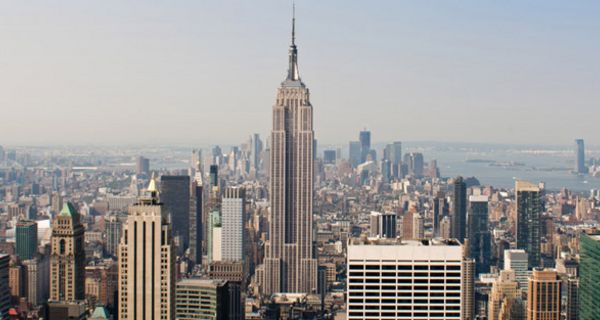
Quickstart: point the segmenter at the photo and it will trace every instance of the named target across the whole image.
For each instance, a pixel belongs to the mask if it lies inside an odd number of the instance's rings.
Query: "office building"
[[[384,150],[384,159],[389,160],[391,172],[390,171],[391,177],[398,179],[402,178],[399,173],[401,172],[399,167],[402,161],[402,154],[401,150],[402,148],[402,144],[400,141],[396,141],[390,144],[387,144]]]
[[[10,256],[5,254],[0,254],[0,319],[6,319],[11,302],[11,290],[9,286],[9,272]]]
[[[173,237],[178,245],[177,250],[181,254],[189,247],[190,203],[190,176],[177,176],[161,175],[160,194],[160,200],[163,204],[163,213],[168,217],[172,227]]]
[[[138,156],[136,160],[136,174],[139,175],[148,175],[149,173],[149,166],[150,162],[149,159],[142,156]]]
[[[585,164],[585,151],[584,140],[582,139],[576,139],[575,142],[576,147],[575,150],[576,157],[575,162],[575,172],[578,174],[587,174],[588,170]]]
[[[537,268],[533,270],[528,286],[527,311],[527,320],[561,320],[561,281],[556,271],[551,269],[539,269]]]
[[[121,238],[122,232],[122,223],[117,215],[111,215],[105,218],[105,222],[106,244],[106,250],[111,256],[116,257],[119,243]]]
[[[348,270],[347,293],[347,319],[454,319],[461,319],[461,292],[463,277],[462,265],[463,261],[462,246],[455,240],[400,241],[395,239],[368,239],[364,237],[359,239],[355,238],[349,241],[347,259]]]
[[[451,223],[452,221],[451,233],[451,237],[458,239],[462,243],[466,237],[466,231],[467,219],[466,215],[467,211],[467,201],[466,184],[463,179],[464,178],[460,177],[455,178],[452,184],[453,189],[452,200]]]
[[[519,285],[515,278],[515,273],[511,270],[501,270],[499,276],[492,285],[492,289],[488,297],[488,320],[497,320],[510,319],[509,314],[523,314],[522,310],[520,310],[520,304],[521,290],[519,289]]]
[[[252,162],[251,164],[256,172],[258,173],[260,171],[262,158],[261,159],[263,148],[263,143],[261,139],[260,138],[259,134],[255,133],[253,136],[252,141]]]
[[[175,256],[170,224],[163,216],[163,205],[159,202],[158,191],[154,177],[152,177],[145,195],[135,204],[129,208],[127,223],[124,227],[118,255],[119,271],[118,309],[119,319],[150,319],[154,320],[165,319],[173,319],[175,315]]]
[[[231,319],[228,315],[229,297],[227,281],[223,280],[197,279],[192,278],[179,280],[176,286],[175,313],[176,319],[186,320],[201,319],[213,319],[217,320],[222,319]]]
[[[524,181],[516,181],[515,186],[517,218],[516,236],[517,244],[517,248],[525,250],[529,255],[528,260],[530,269],[540,266],[541,258],[541,240],[540,225],[542,209],[540,187],[537,185]]]
[[[579,277],[579,284],[578,315],[579,319],[600,319],[600,235],[593,235],[581,234],[580,239],[580,254]]]
[[[244,241],[244,218],[245,214],[244,210],[245,200],[245,189],[238,187],[229,187],[225,189],[222,201],[221,223],[222,227],[222,239],[221,243],[222,247],[222,260],[227,261],[240,261],[244,259],[243,249]]]
[[[13,301],[18,301],[21,297],[25,296],[25,269],[22,265],[16,264],[12,264],[9,268],[9,285],[12,298]]]
[[[528,267],[529,263],[528,262],[529,255],[524,250],[520,249],[512,249],[504,251],[504,270],[511,270],[514,272],[515,280],[519,283],[519,287],[524,291],[527,290],[529,274]]]
[[[424,170],[424,158],[422,153],[412,152],[404,155],[404,164],[407,164],[408,174],[409,174],[415,177],[422,177]]]
[[[425,232],[424,217],[419,213],[415,213],[413,216],[413,226],[412,230],[413,234],[413,239],[418,240],[424,239],[425,237]]]
[[[370,237],[392,238],[396,238],[397,228],[397,217],[395,213],[383,213],[372,211],[370,217]]]
[[[208,263],[215,261],[221,261],[222,255],[221,256],[222,248],[222,229],[221,216],[220,212],[216,211],[212,211],[209,215],[208,221],[207,232],[207,253]]]
[[[16,225],[16,230],[15,234],[16,242],[16,255],[22,260],[28,260],[33,258],[36,256],[38,245],[37,240],[38,242],[38,227],[36,221],[26,220],[20,220]]]
[[[70,202],[66,202],[52,224],[50,267],[50,300],[56,302],[69,302],[80,301],[85,298],[85,271],[84,228],[80,221],[80,216],[76,209]]]
[[[361,163],[362,163],[366,162],[369,154],[371,150],[371,132],[366,130],[364,130],[359,132],[359,140],[361,148]]]
[[[335,164],[336,162],[336,151],[334,150],[324,150],[323,155],[323,160],[325,164]]]
[[[469,196],[468,230],[467,234],[469,249],[469,257],[476,260],[476,274],[487,273],[490,271],[491,257],[491,233],[489,229],[488,202],[488,196]]]
[[[466,320],[475,320],[475,280],[476,264],[475,260],[467,257],[463,257],[462,274],[462,286],[461,290],[462,294],[462,304],[461,309],[462,315],[461,319]],[[467,249],[463,247],[465,251],[463,253],[464,255]]]
[[[38,259],[36,258],[22,261],[24,269],[25,284],[24,293],[30,305],[39,305],[47,302],[49,295],[49,263],[47,258]]]
[[[448,203],[443,193],[438,193],[436,197],[433,200],[433,217],[432,221],[433,227],[433,233],[434,237],[442,237],[441,232],[441,220],[445,217],[449,215],[449,208]]]
[[[352,167],[355,168],[360,164],[362,163],[361,160],[361,145],[359,141],[350,141],[349,144],[349,161]]]
[[[564,289],[565,287],[567,302],[566,300],[565,311],[566,315],[565,320],[578,320],[578,302],[579,296],[578,298],[579,286],[579,278],[570,276],[564,281]]]
[[[190,222],[189,231],[190,241],[189,245],[190,253],[190,259],[196,264],[201,264],[202,262],[204,221],[204,193],[201,163],[198,159],[196,163],[196,167],[194,179],[192,180],[190,194],[191,192],[190,208]]]
[[[314,153],[313,108],[310,102],[308,89],[299,77],[297,48],[295,44],[294,19],[292,31],[292,43],[289,50],[289,63],[288,74],[278,90],[276,102],[273,108],[273,126],[271,136],[270,195],[271,214],[269,240],[266,245],[264,293],[291,292],[309,293],[317,291],[317,261],[313,244],[313,197]]]

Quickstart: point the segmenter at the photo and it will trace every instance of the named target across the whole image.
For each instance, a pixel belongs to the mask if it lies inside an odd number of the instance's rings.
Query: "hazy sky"
[[[361,128],[370,128],[374,141],[411,140],[517,143],[570,144],[575,137],[585,137],[587,144],[600,144],[600,1],[339,1],[297,0],[297,39],[301,77],[311,90],[316,134],[320,145],[356,139]],[[286,74],[290,29],[291,1],[65,1],[0,1],[0,145],[169,143],[188,144],[239,143],[253,132],[268,133],[271,126],[271,111],[277,88]]]

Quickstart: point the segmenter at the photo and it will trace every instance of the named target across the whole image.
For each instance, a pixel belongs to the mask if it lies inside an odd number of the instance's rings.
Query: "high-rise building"
[[[433,222],[432,220],[433,227],[433,233],[434,237],[441,237],[441,220],[449,214],[449,208],[448,203],[444,195],[439,193],[433,200]]]
[[[252,143],[252,165],[255,170],[258,174],[261,168],[261,156],[263,149],[263,143],[258,133],[253,134]]]
[[[517,306],[519,305],[513,302],[520,300],[521,294],[521,290],[519,289],[519,285],[515,278],[514,272],[511,270],[501,270],[499,276],[493,284],[492,289],[488,297],[488,315],[487,319],[492,320],[497,320],[510,319],[509,314],[518,313],[522,314],[522,310],[508,310],[512,306]]]
[[[121,238],[122,232],[122,223],[117,215],[109,215],[105,220],[106,244],[106,249],[109,254],[115,257],[117,256],[118,246]]]
[[[529,265],[528,260],[529,256],[524,250],[520,249],[512,249],[504,251],[504,270],[513,270],[515,279],[519,283],[519,287],[524,291],[528,290],[527,289],[528,279],[529,275],[528,266]]]
[[[481,196],[469,196],[468,232],[467,236],[469,248],[469,257],[475,259],[476,263],[476,274],[488,273],[490,269],[491,259],[491,234],[489,229],[488,204],[488,197],[480,195]]]
[[[475,273],[476,269],[475,264],[475,260],[463,256],[462,269],[462,286],[461,290],[462,294],[462,304],[461,309],[462,315],[461,320],[474,320],[475,306]]]
[[[585,164],[585,153],[584,140],[582,139],[576,139],[575,142],[576,146],[575,151],[576,155],[575,164],[575,172],[579,174],[587,174],[588,172],[587,168]]]
[[[422,215],[416,212],[413,216],[413,239],[418,240],[424,239],[425,237],[424,219]]]
[[[221,261],[222,236],[222,232],[221,215],[219,211],[212,211],[209,215],[208,221],[207,232],[207,253],[208,263],[215,261]]]
[[[221,205],[222,207],[221,217],[222,223],[222,260],[227,261],[240,261],[244,259],[243,251],[244,237],[244,220],[245,190],[244,188],[236,187],[229,187],[225,189]]]
[[[463,179],[464,178],[460,177],[455,178],[453,182],[452,207],[451,218],[452,226],[451,230],[452,238],[456,238],[462,243],[466,237],[466,229],[467,221],[466,217],[467,209],[467,201],[466,184]]]
[[[36,254],[38,246],[38,237],[37,233],[38,229],[37,223],[35,221],[27,220],[20,220],[16,225],[16,230],[15,234],[16,242],[16,255],[22,260],[28,260],[34,258]]]
[[[348,246],[347,262],[348,268],[347,295],[347,319],[461,319],[462,306],[461,295],[463,282],[462,255],[462,246],[455,240],[442,241],[436,240],[410,241],[400,241],[396,239],[351,239]]]
[[[9,287],[9,271],[10,255],[0,254],[0,319],[6,319],[8,315],[8,311],[11,304],[11,291]]]
[[[71,302],[80,301],[85,298],[85,262],[84,235],[85,229],[80,220],[80,216],[74,206],[70,202],[66,202],[62,210],[57,216],[52,224],[50,270],[50,300],[56,302]]]
[[[144,197],[140,197],[138,202],[130,207],[127,223],[124,227],[118,255],[119,271],[118,309],[119,319],[150,319],[154,320],[165,319],[173,319],[175,315],[175,260],[174,247],[170,225],[163,215],[163,205],[159,202],[158,191],[154,177],[152,177]]]
[[[578,307],[579,279],[573,276],[569,276],[564,282],[565,286],[567,302],[566,300],[565,313],[566,315],[565,320],[578,320]]]
[[[202,264],[203,240],[203,227],[204,220],[203,216],[204,206],[204,196],[201,162],[197,160],[194,179],[192,180],[190,194],[191,192],[190,211],[190,222],[189,231],[190,241],[189,245],[190,253],[190,257],[195,264]]]
[[[163,204],[163,214],[169,217],[172,227],[173,237],[178,245],[177,250],[181,255],[189,246],[190,202],[190,176],[173,176],[161,175],[160,194],[160,200]]]
[[[317,263],[313,245],[313,202],[314,150],[313,109],[309,99],[309,90],[299,77],[298,58],[293,26],[292,31],[292,43],[289,50],[289,63],[288,74],[278,90],[276,102],[273,108],[273,124],[271,140],[270,191],[271,219],[269,237],[269,241],[266,247],[265,268],[265,284],[263,288],[264,293],[291,292],[311,293],[317,291]]]
[[[529,255],[528,260],[530,269],[540,266],[541,256],[541,242],[540,225],[542,209],[540,187],[537,185],[524,181],[516,181],[515,186],[516,199],[517,223],[516,232],[517,248],[525,250]]]
[[[578,312],[579,319],[600,319],[600,281],[597,280],[600,279],[600,235],[593,235],[581,234],[580,241],[579,289]]]
[[[402,144],[399,140],[385,146],[384,153],[384,159],[389,160],[391,169],[391,176],[394,178],[403,178],[399,176],[400,169],[399,166],[402,161],[402,154],[401,150],[402,148]]]
[[[355,168],[360,164],[362,163],[361,160],[361,145],[359,141],[350,141],[349,144],[349,161],[352,167]]]
[[[324,150],[323,153],[323,160],[325,164],[335,164],[336,162],[336,155],[337,155],[335,150]]]
[[[361,147],[361,163],[363,163],[366,161],[371,150],[371,132],[366,130],[364,130],[359,132],[359,140]]]
[[[189,279],[183,279],[178,282],[176,286],[175,313],[176,319],[208,319],[221,320],[230,319],[228,316],[228,307],[230,303],[229,299],[228,282],[224,280],[196,279],[193,278]]]
[[[149,159],[142,156],[138,156],[136,160],[136,174],[139,175],[148,175],[149,173]]]
[[[22,261],[24,268],[25,287],[24,290],[25,295],[29,303],[34,306],[47,302],[49,290],[48,289],[49,285],[48,276],[49,270],[48,259],[45,258],[41,259],[36,258]]]
[[[219,166],[214,164],[209,166],[209,174],[210,186],[211,188],[218,187],[219,187],[219,176],[218,172],[219,170]]]
[[[561,320],[561,281],[556,271],[551,269],[539,269],[537,268],[533,270],[528,286],[527,313],[527,320]]]
[[[397,233],[397,217],[395,213],[384,213],[372,211],[370,217],[370,236],[372,237],[391,238],[395,238]]]
[[[17,302],[20,298],[25,296],[25,269],[22,265],[14,264],[9,267],[9,285],[11,293],[12,299]]]

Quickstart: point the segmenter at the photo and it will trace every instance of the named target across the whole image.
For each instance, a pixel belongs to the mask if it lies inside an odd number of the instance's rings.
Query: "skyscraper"
[[[140,198],[138,202],[130,207],[127,223],[124,227],[123,234],[119,248],[118,260],[119,266],[119,319],[150,319],[154,320],[174,318],[175,296],[175,257],[170,225],[162,214],[162,205],[158,199],[158,190],[153,176],[147,189],[147,194]]]
[[[16,225],[16,232],[15,236],[16,240],[16,255],[22,260],[28,260],[34,258],[36,254],[38,245],[37,244],[38,237],[37,233],[38,229],[37,223],[35,221],[27,220],[20,220]]]
[[[170,218],[172,226],[173,237],[179,240],[177,249],[179,253],[183,253],[189,246],[190,202],[190,176],[175,176],[161,175],[160,194],[160,200],[163,204],[163,213]]]
[[[189,235],[190,239],[189,248],[192,261],[197,264],[201,264],[202,260],[203,238],[203,221],[204,223],[203,214],[204,207],[203,194],[203,183],[201,166],[201,162],[197,160],[194,179],[192,180],[190,194],[191,192],[190,209],[190,216]]]
[[[462,243],[466,237],[466,222],[467,203],[466,184],[463,180],[463,178],[459,176],[453,180],[453,187],[451,221],[452,225],[451,230],[452,237],[458,239]]]
[[[488,203],[488,196],[469,196],[469,203],[468,228],[468,245],[469,258],[475,259],[476,263],[476,274],[485,273],[489,272],[491,261],[491,234],[489,230]]]
[[[402,160],[402,154],[401,152],[402,144],[399,140],[385,146],[384,154],[384,158],[390,161],[391,171],[391,176],[394,178],[401,178],[399,175],[400,170],[399,166]]]
[[[540,266],[541,243],[540,224],[541,213],[542,209],[540,191],[539,186],[525,181],[516,181],[515,185],[517,218],[517,233],[516,231],[517,248],[525,250],[528,253],[529,269]]]
[[[597,280],[600,279],[600,235],[593,235],[581,234],[580,241],[579,291],[578,310],[579,319],[600,319],[600,282]]]
[[[221,218],[222,222],[222,260],[229,261],[241,261],[244,257],[243,253],[244,233],[244,213],[245,191],[243,188],[237,187],[229,187],[225,189],[222,201],[222,214]]]
[[[529,280],[528,288],[527,311],[527,320],[557,320],[561,319],[561,281],[556,271],[551,269],[536,269],[533,270],[532,275]]]
[[[260,170],[261,166],[261,156],[263,148],[263,143],[261,139],[260,138],[259,134],[255,133],[253,136],[252,141],[252,164],[257,174]]]
[[[138,156],[136,160],[136,174],[139,175],[147,175],[149,172],[149,159],[142,156]]]
[[[85,262],[84,239],[84,227],[80,222],[80,216],[76,209],[70,202],[66,202],[63,208],[54,221],[52,225],[51,247],[50,270],[50,300],[56,302],[71,302],[83,300],[85,297]]]
[[[370,151],[371,151],[371,132],[366,130],[364,130],[359,132],[359,140],[361,148],[361,163],[363,163],[366,161]]]
[[[372,211],[370,217],[370,237],[391,238],[396,238],[397,228],[397,217],[395,213],[383,213]]]
[[[449,212],[448,203],[443,193],[438,193],[436,197],[433,200],[433,233],[434,237],[441,237],[441,222],[444,217],[448,216]]]
[[[513,249],[509,250],[504,250],[504,270],[512,270],[514,273],[515,280],[519,283],[519,287],[525,291],[527,288],[527,283],[529,274],[528,267],[528,253],[521,249]]]
[[[106,218],[105,222],[106,242],[106,249],[109,254],[115,257],[117,256],[117,252],[122,233],[122,223],[117,215],[111,215]]]
[[[295,17],[292,24],[292,41],[289,51],[289,64],[287,76],[278,90],[276,102],[273,108],[273,124],[271,140],[270,192],[271,218],[269,240],[266,250],[265,265],[265,284],[263,289],[264,293],[287,292],[299,292],[306,293],[315,292],[317,288],[317,263],[313,246],[313,223],[312,214],[314,159],[313,109],[309,99],[309,90],[299,77],[297,48],[295,44]]]
[[[582,139],[576,139],[575,142],[576,146],[575,151],[576,156],[575,163],[575,172],[579,174],[586,174],[588,171],[585,164],[585,153],[584,140]]]
[[[349,161],[352,167],[355,167],[362,163],[361,160],[361,145],[359,141],[350,141],[349,144]]]
[[[348,246],[347,262],[348,268],[347,295],[347,319],[461,319],[464,275],[462,251],[462,246],[455,240],[444,241],[434,240],[412,241],[401,241],[397,239],[366,239],[352,239]]]
[[[6,319],[11,302],[11,292],[9,286],[9,269],[10,255],[0,254],[0,318]]]

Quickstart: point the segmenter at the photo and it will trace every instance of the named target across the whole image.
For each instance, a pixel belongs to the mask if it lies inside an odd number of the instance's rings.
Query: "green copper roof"
[[[91,319],[95,319],[93,320],[100,319],[109,319],[109,315],[107,309],[102,306],[97,306],[91,316]]]
[[[71,202],[66,202],[63,207],[60,213],[61,216],[68,216],[73,217],[77,215],[78,215],[77,211]]]

